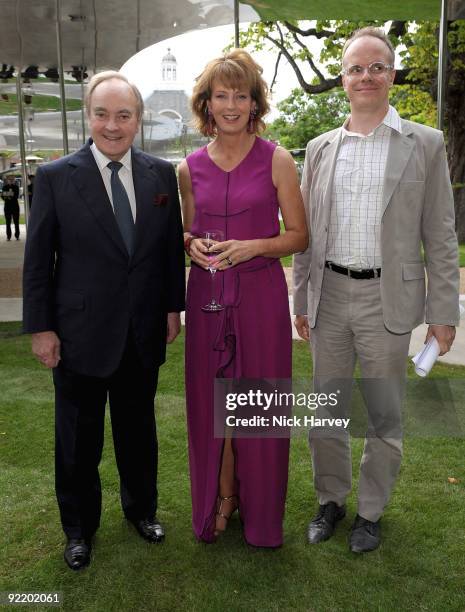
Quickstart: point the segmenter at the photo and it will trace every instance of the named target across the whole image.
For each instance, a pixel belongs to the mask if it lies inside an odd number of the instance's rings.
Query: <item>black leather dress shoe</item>
[[[139,535],[147,541],[153,543],[159,543],[163,541],[165,537],[164,529],[163,528],[156,518],[152,520],[150,519],[133,520],[129,521],[133,524]]]
[[[308,542],[312,544],[321,542],[329,539],[333,534],[337,522],[344,518],[346,511],[345,505],[340,507],[334,502],[330,502],[319,506],[319,511],[315,518],[310,523],[308,527],[307,536]]]
[[[90,562],[91,546],[90,541],[85,539],[68,539],[64,552],[64,558],[69,568],[76,571],[82,569],[88,566]]]
[[[380,543],[380,521],[372,522],[358,515],[357,515],[351,529],[350,540],[350,551],[357,553],[367,552],[377,549]]]

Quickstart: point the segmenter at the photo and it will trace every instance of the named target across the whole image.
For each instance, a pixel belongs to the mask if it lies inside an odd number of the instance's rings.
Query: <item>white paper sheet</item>
[[[434,335],[424,346],[422,350],[413,357],[412,360],[415,365],[415,372],[422,377],[426,377],[430,371],[439,355],[440,349],[439,345]]]

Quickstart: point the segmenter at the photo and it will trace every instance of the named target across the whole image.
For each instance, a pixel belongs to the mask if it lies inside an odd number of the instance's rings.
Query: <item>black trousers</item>
[[[54,371],[56,419],[55,434],[55,471],[56,493],[64,532],[70,538],[91,538],[99,526],[101,511],[101,486],[98,468],[101,458],[104,439],[104,426],[105,408],[108,396],[115,454],[120,480],[120,493],[123,512],[130,519],[151,518],[155,516],[157,501],[157,469],[158,449],[154,408],[154,401],[158,378],[158,367],[154,372],[142,368],[131,334],[129,334],[123,357],[117,370],[108,378],[91,377],[73,373],[60,364]]]
[[[20,234],[19,226],[20,210],[18,202],[13,204],[6,202],[4,208],[4,212],[6,223],[6,234],[8,239],[11,239],[12,236],[11,223],[13,221],[15,228],[15,238],[19,238]]]

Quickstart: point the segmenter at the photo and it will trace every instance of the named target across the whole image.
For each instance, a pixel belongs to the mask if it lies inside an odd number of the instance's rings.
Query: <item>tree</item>
[[[294,89],[289,97],[278,103],[279,117],[267,127],[266,135],[277,141],[287,149],[295,149],[304,148],[309,140],[340,125],[349,112],[349,105],[344,93],[339,89],[310,97],[301,89]]]
[[[384,27],[384,23],[380,21],[363,22],[331,21],[316,21],[311,27],[302,27],[299,22],[260,22],[251,24],[247,31],[241,33],[241,46],[257,50],[270,49],[278,53],[272,87],[278,75],[280,61],[284,56],[293,68],[303,92],[298,95],[294,93],[280,106],[286,121],[297,120],[301,128],[311,134],[311,127],[302,119],[305,112],[305,92],[312,110],[316,108],[321,112],[324,105],[315,102],[315,95],[327,95],[341,86],[340,61],[342,46],[353,30],[368,25]],[[393,95],[393,101],[402,116],[431,125],[435,124],[435,102],[437,87],[438,38],[438,24],[433,22],[415,23],[403,21],[391,21],[388,33],[392,42],[402,59],[402,68],[397,70]],[[446,110],[446,136],[451,179],[454,186],[457,231],[460,241],[465,241],[465,114],[462,109],[465,90],[465,21],[449,22],[449,52],[447,68]],[[290,141],[291,128],[279,123],[276,127]],[[270,129],[271,134],[275,128],[276,121]],[[312,51],[318,45],[318,52]]]

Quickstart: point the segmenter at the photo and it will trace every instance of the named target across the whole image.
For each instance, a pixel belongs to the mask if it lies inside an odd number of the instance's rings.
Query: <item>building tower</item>
[[[168,52],[162,59],[162,65],[161,63],[162,71],[162,81],[165,83],[172,83],[176,81],[177,77],[177,61],[174,55],[170,53],[170,48],[168,48]]]

